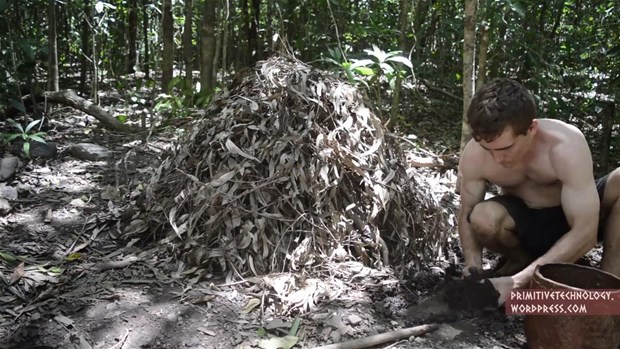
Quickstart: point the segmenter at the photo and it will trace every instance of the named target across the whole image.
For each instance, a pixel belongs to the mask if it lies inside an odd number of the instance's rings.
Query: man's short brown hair
[[[521,84],[515,80],[504,78],[498,78],[492,80],[481,88],[473,97],[467,112],[467,119],[472,131],[472,137],[477,141],[483,140],[490,142],[500,136],[507,126],[511,126],[516,135],[526,134],[528,129],[536,115],[536,105],[532,94]]]

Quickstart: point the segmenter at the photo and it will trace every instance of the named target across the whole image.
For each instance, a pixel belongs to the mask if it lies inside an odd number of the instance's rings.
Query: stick
[[[414,336],[419,336],[439,328],[437,324],[427,324],[384,333],[345,342],[337,343],[314,348],[315,349],[359,349],[377,346],[384,343]]]

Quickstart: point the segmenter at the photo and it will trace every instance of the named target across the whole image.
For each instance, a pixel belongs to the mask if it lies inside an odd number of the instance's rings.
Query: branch
[[[419,336],[437,329],[439,325],[435,324],[427,324],[398,330],[375,335],[374,335],[345,342],[332,344],[315,348],[313,349],[359,349],[373,347],[388,342],[394,341],[413,336]]]
[[[47,91],[40,95],[35,96],[36,100],[41,100],[45,99],[48,102],[70,106],[96,118],[105,128],[126,133],[135,133],[139,131],[139,129],[124,124],[117,120],[117,119],[104,109],[96,105],[90,101],[80,97],[72,90],[63,90],[57,92]],[[24,99],[31,98],[29,94],[21,98]]]
[[[459,101],[463,101],[463,98],[459,96],[453,94],[447,91],[434,86],[427,80],[425,79],[420,79],[420,80],[429,90],[433,91],[438,92]]]

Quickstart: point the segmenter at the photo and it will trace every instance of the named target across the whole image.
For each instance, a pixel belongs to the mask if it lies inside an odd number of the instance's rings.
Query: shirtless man
[[[604,250],[601,269],[620,276],[620,202],[620,169],[616,169],[604,177],[595,181],[591,154],[583,134],[575,127],[558,120],[537,119],[535,101],[529,92],[517,82],[507,79],[495,79],[483,87],[473,98],[467,115],[473,138],[464,148],[459,166],[461,205],[458,221],[459,234],[465,263],[463,275],[468,277],[473,271],[482,272],[482,252],[484,247],[504,255],[508,261],[490,280],[500,295],[498,305],[503,304],[512,289],[527,287],[536,267],[541,264],[556,262],[574,263],[602,240]],[[502,194],[485,200],[486,182],[494,183],[502,189]]]

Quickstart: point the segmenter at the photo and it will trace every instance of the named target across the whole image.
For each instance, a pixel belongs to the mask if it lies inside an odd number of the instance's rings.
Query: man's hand
[[[516,288],[515,282],[512,277],[509,276],[505,277],[492,278],[488,279],[497,291],[499,293],[498,302],[498,307],[505,303],[509,296],[511,291]]]
[[[482,273],[482,269],[481,267],[471,266],[465,266],[462,271],[462,274],[463,278],[479,278]]]

